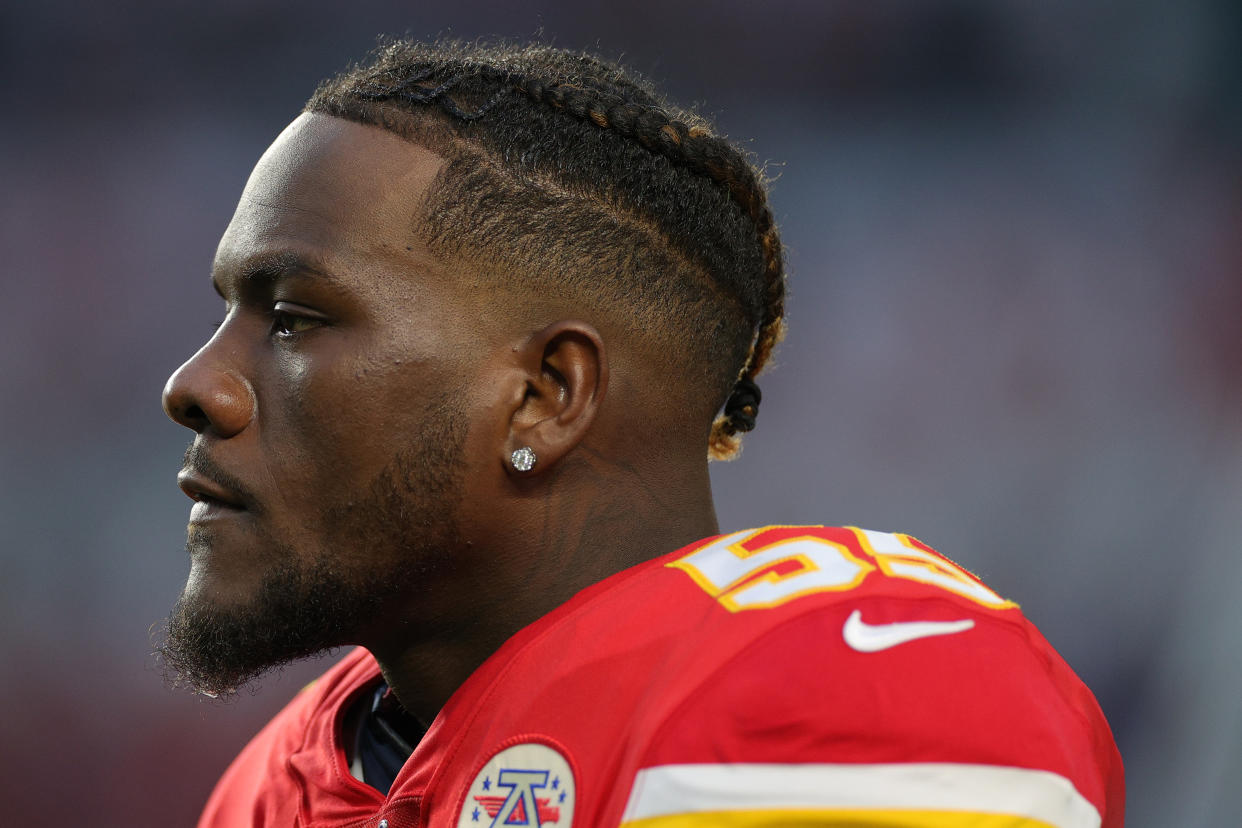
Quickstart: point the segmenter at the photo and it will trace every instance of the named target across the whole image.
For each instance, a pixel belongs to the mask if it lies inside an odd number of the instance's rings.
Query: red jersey
[[[205,828],[300,826],[390,828],[473,826],[641,826],[645,828],[760,825],[1121,827],[1124,803],[1121,759],[1094,697],[1021,612],[963,569],[911,537],[852,528],[771,527],[709,538],[601,581],[518,633],[476,670],[448,701],[385,795],[351,776],[342,745],[342,713],[379,680],[378,666],[366,651],[358,649],[290,703],[242,752],[218,785],[199,824]]]

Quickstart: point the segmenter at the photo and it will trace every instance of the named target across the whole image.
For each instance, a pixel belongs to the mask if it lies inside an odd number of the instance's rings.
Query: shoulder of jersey
[[[934,824],[1094,825],[1119,826],[1123,807],[1121,760],[1101,711],[1089,691],[1017,608],[965,569],[911,536],[850,527],[768,526],[705,539],[657,562],[691,580],[677,594],[705,593],[690,619],[712,637],[694,636],[682,672],[691,676],[651,742],[625,813],[637,825],[658,814],[682,813],[692,791],[680,788],[655,810],[647,807],[656,782],[677,773],[730,774],[719,795],[751,810],[797,767],[815,776],[798,792],[802,803],[819,796],[856,818],[880,802],[925,808],[929,826],[932,812],[946,811]],[[987,818],[970,810],[980,805],[979,791],[1003,789],[995,813],[1028,814],[1032,819]],[[1071,817],[1042,818],[1052,810],[1021,811],[1040,796],[1067,806]],[[877,771],[874,796],[860,777],[842,781],[836,794],[827,776],[848,769],[868,776]],[[960,771],[960,808],[943,808]],[[896,811],[887,810],[862,821],[897,825]],[[929,781],[928,799],[911,793],[913,778]],[[750,771],[772,775],[748,790]],[[729,810],[716,799],[710,807],[714,814]],[[688,818],[659,824],[698,825]],[[788,801],[774,794],[769,799],[787,809]],[[706,790],[698,777],[692,790]]]
[[[972,610],[986,612],[1016,609],[1017,604],[1000,596],[972,573],[910,535],[847,527],[803,526],[770,526],[739,531],[706,539],[664,558],[663,566],[680,571],[723,609],[736,614],[783,608],[794,611],[810,611],[828,604],[881,596],[912,599],[943,598]]]

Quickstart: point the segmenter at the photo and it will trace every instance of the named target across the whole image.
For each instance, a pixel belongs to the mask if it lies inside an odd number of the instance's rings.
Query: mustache
[[[194,441],[187,448],[183,458],[183,470],[192,472],[210,481],[220,488],[225,490],[238,500],[248,509],[258,512],[256,500],[248,487],[235,476],[227,471],[212,458],[201,443]]]

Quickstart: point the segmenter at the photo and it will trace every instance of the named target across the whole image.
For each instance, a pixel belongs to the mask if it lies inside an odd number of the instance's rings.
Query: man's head
[[[190,580],[171,620],[165,655],[172,667],[202,690],[226,692],[272,664],[349,642],[394,650],[404,641],[450,636],[482,609],[520,601],[532,583],[522,543],[558,502],[601,502],[599,472],[574,472],[574,457],[627,454],[641,479],[663,463],[702,463],[705,440],[717,456],[728,456],[753,421],[755,398],[744,383],[723,416],[713,418],[737,381],[757,374],[780,333],[783,299],[780,247],[760,183],[742,155],[613,67],[553,50],[402,45],[387,46],[372,63],[325,84],[258,163],[217,252],[212,279],[228,310],[213,338],[169,380],[164,396],[169,415],[196,432],[181,483],[196,502],[189,527]],[[536,469],[519,472],[506,459],[523,445],[535,449]]]

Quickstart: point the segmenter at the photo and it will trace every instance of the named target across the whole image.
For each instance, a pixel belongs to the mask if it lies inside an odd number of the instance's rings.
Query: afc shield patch
[[[463,801],[457,824],[460,828],[544,827],[567,828],[572,825],[576,788],[574,774],[570,763],[560,751],[544,742],[530,741],[511,745],[494,754],[474,777]]]

